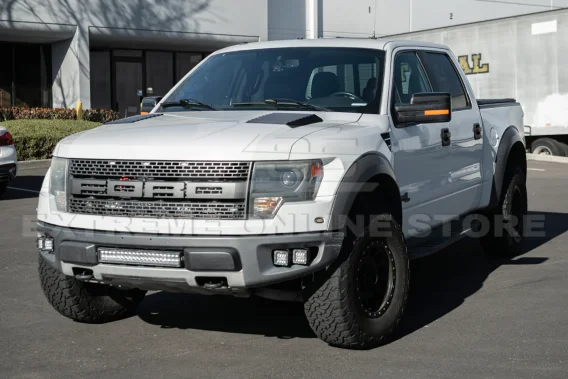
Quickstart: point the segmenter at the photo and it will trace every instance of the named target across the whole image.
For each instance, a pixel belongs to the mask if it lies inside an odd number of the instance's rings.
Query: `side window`
[[[442,53],[423,53],[421,56],[426,70],[431,81],[434,92],[441,92],[450,93],[452,98],[452,109],[457,110],[470,107],[470,103],[465,91],[463,84],[456,71],[456,69],[447,55]]]
[[[393,91],[395,94],[394,99],[394,103],[406,104],[410,104],[413,95],[417,93],[432,92],[423,68],[414,52],[404,52],[398,54],[395,58],[393,73],[394,86]]]

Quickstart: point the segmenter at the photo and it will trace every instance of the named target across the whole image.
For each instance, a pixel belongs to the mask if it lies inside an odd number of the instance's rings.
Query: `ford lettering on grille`
[[[206,185],[198,182],[167,182],[163,181],[123,180],[109,180],[72,178],[70,184],[70,193],[74,195],[85,195],[101,197],[126,198],[154,199],[158,198],[181,199],[202,199],[206,198],[215,199],[244,199],[246,196],[246,182],[221,182]]]

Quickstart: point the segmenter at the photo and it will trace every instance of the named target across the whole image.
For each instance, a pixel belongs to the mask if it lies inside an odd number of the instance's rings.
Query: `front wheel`
[[[343,247],[339,262],[306,288],[304,309],[311,328],[318,337],[333,346],[355,349],[369,349],[384,343],[401,319],[407,298],[409,286],[409,262],[403,235],[400,227],[391,215],[384,214],[371,220],[363,235]]]
[[[131,290],[122,290],[109,286],[84,282],[66,276],[56,270],[40,256],[39,261],[39,274],[42,288],[49,303],[61,314],[75,321],[86,323],[102,323],[117,320],[133,314],[145,296],[145,291],[135,289]]]

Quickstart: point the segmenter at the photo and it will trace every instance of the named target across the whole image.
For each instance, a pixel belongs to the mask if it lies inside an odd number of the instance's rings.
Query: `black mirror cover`
[[[399,104],[395,105],[396,120],[399,124],[418,123],[443,123],[451,121],[451,95],[448,93],[418,93],[413,95],[410,104]]]

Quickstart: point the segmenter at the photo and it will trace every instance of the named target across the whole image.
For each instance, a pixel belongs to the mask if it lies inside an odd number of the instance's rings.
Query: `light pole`
[[[319,0],[306,0],[306,28],[307,30],[306,37],[310,39],[315,39],[319,38]]]

